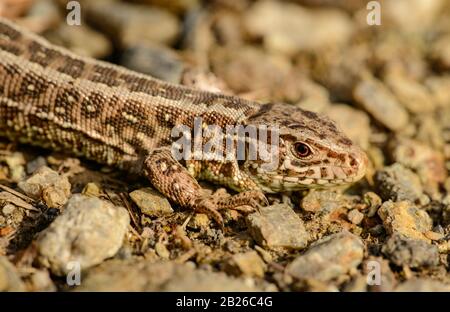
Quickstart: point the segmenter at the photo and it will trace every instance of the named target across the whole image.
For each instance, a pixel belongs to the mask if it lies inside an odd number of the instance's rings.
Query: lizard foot
[[[261,207],[269,204],[267,199],[263,193],[259,191],[248,191],[236,194],[237,195],[226,195],[223,190],[220,189],[210,196],[197,199],[193,206],[195,211],[205,213],[213,218],[217,223],[223,227],[223,219],[219,211],[221,210],[230,209],[239,211],[245,213],[250,213]]]

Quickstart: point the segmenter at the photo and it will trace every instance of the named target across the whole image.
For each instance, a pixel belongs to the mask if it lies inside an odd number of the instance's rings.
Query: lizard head
[[[258,113],[249,118],[248,123],[256,126],[265,125],[275,126],[278,130],[278,144],[273,145],[278,150],[273,155],[277,155],[275,165],[264,164],[261,159],[253,160],[248,160],[243,164],[242,168],[258,185],[261,189],[267,192],[294,191],[309,188],[320,188],[348,184],[355,182],[364,176],[368,161],[365,153],[341,132],[333,121],[310,111],[306,111],[292,105],[280,104],[264,104]]]

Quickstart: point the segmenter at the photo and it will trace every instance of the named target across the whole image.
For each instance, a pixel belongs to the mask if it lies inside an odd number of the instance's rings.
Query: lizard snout
[[[356,181],[360,179],[365,175],[367,167],[368,167],[368,158],[366,154],[363,150],[359,148],[355,148],[355,152],[354,150],[349,156],[350,161],[349,162],[351,168],[354,173],[353,176],[354,177],[354,181]]]

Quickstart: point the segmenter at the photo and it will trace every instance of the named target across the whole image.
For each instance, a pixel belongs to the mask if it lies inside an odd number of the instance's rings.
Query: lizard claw
[[[246,214],[253,212],[259,209],[260,207],[270,205],[265,195],[259,191],[247,191],[230,196],[223,192],[217,192],[205,198],[199,198],[193,207],[196,212],[203,212],[210,216],[223,228],[224,222],[219,210],[231,209],[236,210]]]

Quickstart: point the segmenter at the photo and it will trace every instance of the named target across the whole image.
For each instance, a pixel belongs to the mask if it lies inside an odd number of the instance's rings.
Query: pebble
[[[29,288],[33,291],[37,291],[41,292],[45,291],[48,292],[52,292],[57,291],[57,289],[52,280],[50,274],[47,270],[35,270],[29,277]]]
[[[158,192],[148,187],[146,188],[142,188],[134,191],[129,194],[134,203],[138,206],[142,213],[152,217],[163,216],[174,212],[168,200]]]
[[[386,24],[390,25],[398,31],[406,33],[420,33],[426,31],[430,26],[434,24],[438,16],[441,12],[446,1],[444,0],[397,0],[395,1],[388,1],[381,6],[382,12],[383,25]],[[410,9],[414,7],[414,11]]]
[[[26,170],[27,174],[31,175],[32,174],[38,169],[43,166],[46,166],[47,164],[46,158],[42,156],[40,156],[26,163]]]
[[[146,43],[142,43],[135,46],[131,46],[124,50],[121,56],[120,64],[128,68],[151,76],[163,80],[173,83],[180,83],[184,69],[187,67],[177,54],[172,50],[162,45],[156,44],[151,44],[147,42]]]
[[[375,184],[379,194],[385,200],[390,200],[397,201],[408,200],[412,202],[418,201],[423,195],[423,188],[419,177],[409,169],[398,163],[393,164],[393,165],[385,167],[381,170],[377,171],[374,177]]]
[[[333,120],[337,123],[340,128],[353,142],[361,147],[361,148],[366,149],[369,147],[369,140],[371,131],[370,126],[370,119],[367,114],[363,111],[353,108],[348,105],[342,104],[333,104],[326,110],[326,114]]]
[[[398,292],[450,292],[450,285],[435,280],[423,278],[418,278],[416,279],[410,279],[396,287],[395,291]]]
[[[382,200],[376,193],[372,192],[368,192],[364,194],[363,199],[364,203],[367,204],[368,208],[367,215],[371,219],[377,212],[382,203]]]
[[[353,92],[355,100],[377,121],[392,131],[398,131],[406,127],[409,123],[409,117],[406,110],[397,100],[390,90],[379,81],[374,78],[369,79],[364,79],[357,84]]]
[[[380,257],[374,257],[370,256],[368,259],[364,260],[361,266],[362,268],[362,274],[358,274],[352,278],[352,279],[349,283],[345,285],[344,290],[346,292],[364,292],[368,291],[375,292],[391,292],[397,284],[396,277],[390,268],[388,261]]]
[[[82,194],[90,196],[99,197],[101,194],[101,189],[97,184],[93,182],[90,182],[86,184],[82,191]]]
[[[364,217],[364,214],[357,210],[357,209],[353,209],[349,211],[347,215],[348,220],[354,224],[357,225],[361,223]]]
[[[442,107],[447,107],[448,103],[450,103],[450,88],[448,87],[450,84],[450,74],[445,76],[430,76],[425,79],[424,83],[430,91],[433,99],[437,106]]]
[[[237,276],[242,275],[258,277],[263,278],[266,269],[266,265],[256,251],[250,251],[248,252],[236,254],[231,257],[226,264],[225,271],[230,274],[236,275]]]
[[[14,18],[21,16],[27,12],[35,1],[33,0],[24,0],[20,1],[14,0],[3,0],[0,4],[0,16],[11,19]]]
[[[247,30],[253,37],[262,37],[266,49],[270,51],[291,55],[303,50],[309,51],[323,48],[329,45],[341,45],[348,41],[353,32],[351,20],[344,12],[333,9],[318,9],[314,10],[305,8],[292,3],[269,1],[258,1],[247,10],[244,19],[244,23]]]
[[[77,288],[78,291],[161,291],[187,291],[191,292],[204,291],[213,292],[217,291],[226,292],[253,291],[259,290],[252,285],[250,285],[243,280],[230,277],[223,273],[210,272],[196,268],[192,263],[178,264],[174,262],[152,262],[144,260],[132,259],[125,261],[113,260],[107,261],[96,267],[88,271],[80,287]]]
[[[24,157],[24,154],[19,152],[14,152],[9,155],[2,157],[3,161],[5,162],[9,169],[9,177],[12,181],[17,182],[21,181],[25,176],[25,169],[24,167],[26,163],[26,161]]]
[[[108,1],[106,5],[103,1],[91,1],[84,4],[84,10],[87,21],[101,31],[117,41],[117,45],[122,49],[135,46],[141,43],[158,43],[170,45],[175,42],[180,32],[180,24],[177,18],[169,12],[160,8],[115,1]]]
[[[165,259],[169,259],[170,255],[170,253],[165,244],[160,242],[159,242],[155,244],[155,250],[158,255],[162,258]]]
[[[112,53],[112,44],[105,35],[96,31],[88,26],[84,23],[75,27],[62,22],[60,26],[53,30],[46,33],[45,36],[49,41],[60,46],[62,46],[70,50],[78,55],[100,59],[105,58]]]
[[[0,255],[0,292],[5,292],[7,291],[12,292],[25,291],[25,286],[22,281],[16,269],[12,263],[4,256]]]
[[[83,270],[100,263],[104,260],[115,255],[122,245],[130,220],[127,210],[121,207],[115,206],[109,202],[100,199],[79,194],[76,194],[71,197],[63,211],[47,229],[41,233],[37,240],[38,260],[42,265],[48,268],[56,275],[63,275],[70,271],[68,267],[68,263],[74,261],[78,261]]]
[[[391,155],[394,160],[415,171],[420,178],[424,187],[424,191],[434,199],[439,200],[440,198],[440,184],[444,182],[448,175],[444,157],[442,153],[433,149],[428,145],[413,139],[404,138],[391,141]]]
[[[14,205],[10,204],[5,204],[7,205],[3,206],[2,211],[3,215],[5,215],[6,216],[11,214],[16,208]]]
[[[412,113],[417,114],[432,112],[436,108],[434,102],[430,93],[428,89],[422,84],[403,74],[396,72],[394,72],[387,75],[384,79],[386,85],[390,88],[397,99],[406,109]]]
[[[391,270],[389,262],[385,258],[370,256],[364,260],[362,264],[363,272],[366,282],[366,286],[369,286],[370,291],[384,292],[388,291],[390,292],[394,289],[397,284],[397,278],[393,271]],[[375,279],[377,276],[373,274],[380,274],[379,286]],[[374,271],[378,269],[380,271]],[[368,283],[367,283],[369,279],[370,283]],[[367,284],[372,284],[368,285]]]
[[[319,190],[313,190],[303,197],[300,203],[300,207],[304,210],[310,212],[320,212],[324,214],[329,214],[343,206],[345,201],[344,197],[339,193],[326,190],[323,191]]]
[[[302,249],[306,247],[308,241],[309,235],[305,228],[303,221],[299,217],[288,205],[280,204],[260,208],[259,211],[248,215],[246,219],[249,231],[255,241],[260,245],[270,248],[274,248],[281,247],[293,249]]]
[[[42,199],[49,208],[59,208],[65,204],[71,194],[71,185],[67,177],[59,174],[55,171],[45,166],[43,166],[38,169],[27,179],[18,183],[18,187],[26,194],[31,197],[38,200]]]
[[[343,231],[323,238],[311,245],[305,253],[299,256],[287,266],[287,272],[293,276],[300,279],[315,279],[324,282],[330,281],[330,280],[348,272],[352,269],[355,269],[362,262],[364,251],[364,245],[359,237],[347,231]]]
[[[384,226],[389,233],[392,234],[396,233],[401,234],[408,238],[424,240],[428,242],[429,240],[424,233],[432,229],[432,221],[426,211],[417,208],[407,201],[394,202],[390,201],[385,201],[378,211],[378,214],[382,220]]]
[[[398,266],[408,266],[413,268],[436,266],[439,262],[439,252],[437,246],[431,244],[423,240],[414,239],[408,238],[396,233],[394,233],[386,242],[383,246],[382,249],[383,254],[393,263]]]
[[[266,97],[273,93],[278,89],[282,88],[282,83],[288,75],[291,66],[288,60],[280,56],[273,56],[259,49],[249,46],[245,46],[238,49],[234,48],[224,48],[216,49],[212,59],[213,71],[219,77],[236,93],[241,93],[255,91],[267,90]]]

